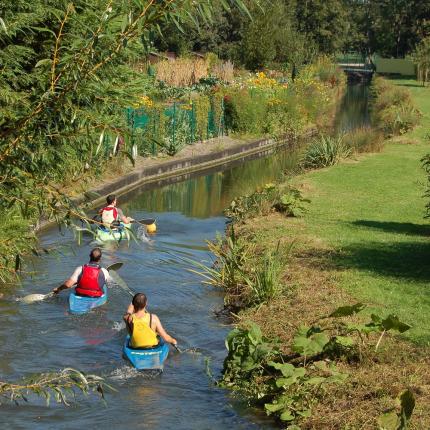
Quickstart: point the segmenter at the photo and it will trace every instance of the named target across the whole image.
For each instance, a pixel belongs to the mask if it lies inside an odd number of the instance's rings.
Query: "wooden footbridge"
[[[344,70],[350,80],[370,80],[372,77],[375,70],[375,67],[370,58],[358,53],[349,53],[337,57],[337,62],[338,66]]]

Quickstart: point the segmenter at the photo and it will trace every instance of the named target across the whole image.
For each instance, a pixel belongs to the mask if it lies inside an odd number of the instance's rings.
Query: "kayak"
[[[137,370],[163,370],[164,364],[169,352],[169,348],[168,344],[164,342],[164,340],[160,339],[160,343],[155,347],[151,348],[137,349],[131,348],[129,344],[130,338],[128,334],[123,345],[123,352],[125,356]]]
[[[107,228],[103,226],[98,226],[96,230],[96,241],[101,243],[109,241],[116,241],[118,242],[122,240],[129,240],[130,236],[131,224],[123,224],[121,223],[120,227],[115,230]]]
[[[69,298],[69,311],[73,314],[83,314],[88,312],[94,308],[102,305],[106,303],[107,299],[107,289],[105,285],[103,288],[104,294],[99,297],[87,297],[76,295],[74,290],[70,293]]]

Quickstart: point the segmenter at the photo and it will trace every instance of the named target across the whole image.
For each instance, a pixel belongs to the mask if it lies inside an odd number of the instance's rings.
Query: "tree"
[[[343,50],[348,39],[348,34],[350,27],[349,16],[350,12],[347,8],[344,0],[305,0],[297,2],[297,26],[299,31],[303,33],[317,45],[320,52],[330,54]]]
[[[378,53],[383,56],[390,57],[403,57],[412,51],[420,40],[430,33],[430,0],[345,0],[346,7],[351,11],[352,46],[359,46],[370,53]]]
[[[143,45],[161,25],[195,25],[212,20],[212,1],[174,0],[165,1],[147,0],[117,0],[75,0],[74,4],[66,0],[3,0],[0,9],[0,214],[4,219],[13,211],[20,211],[23,218],[32,219],[42,216],[67,221],[72,214],[82,214],[62,190],[62,184],[67,180],[79,181],[82,173],[88,169],[94,172],[99,171],[107,158],[103,148],[107,137],[128,134],[123,111],[152,86],[150,79],[137,73],[130,64],[149,50]],[[222,2],[224,8],[237,7],[246,11],[241,0]],[[0,242],[1,254],[9,248],[5,237]]]
[[[412,58],[417,66],[418,72],[418,79],[422,81],[423,86],[425,86],[428,80],[430,72],[430,36],[423,39],[417,46],[415,50],[412,54]]]

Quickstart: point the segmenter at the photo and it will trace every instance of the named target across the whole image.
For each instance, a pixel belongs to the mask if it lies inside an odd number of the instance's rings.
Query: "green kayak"
[[[111,241],[116,241],[118,242],[124,240],[129,240],[131,236],[130,237],[131,224],[125,224],[121,223],[119,227],[115,229],[110,229],[103,226],[98,226],[96,232],[96,241],[101,243]]]

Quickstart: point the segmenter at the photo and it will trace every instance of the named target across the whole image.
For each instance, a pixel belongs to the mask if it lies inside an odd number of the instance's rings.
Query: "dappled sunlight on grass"
[[[310,211],[304,220],[307,233],[323,240],[332,251],[313,256],[325,264],[332,265],[340,272],[340,284],[360,300],[386,307],[391,312],[396,312],[410,322],[414,328],[405,335],[415,340],[426,343],[430,342],[428,330],[430,323],[430,242],[430,226],[424,218],[425,174],[421,166],[421,159],[430,149],[426,136],[430,129],[430,88],[416,88],[411,89],[419,107],[424,113],[421,127],[405,134],[405,138],[416,139],[416,144],[389,143],[382,153],[361,156],[358,163],[343,163],[337,166],[308,173],[304,179],[310,184],[310,191],[304,193],[311,200]],[[408,81],[395,81],[403,85]]]

